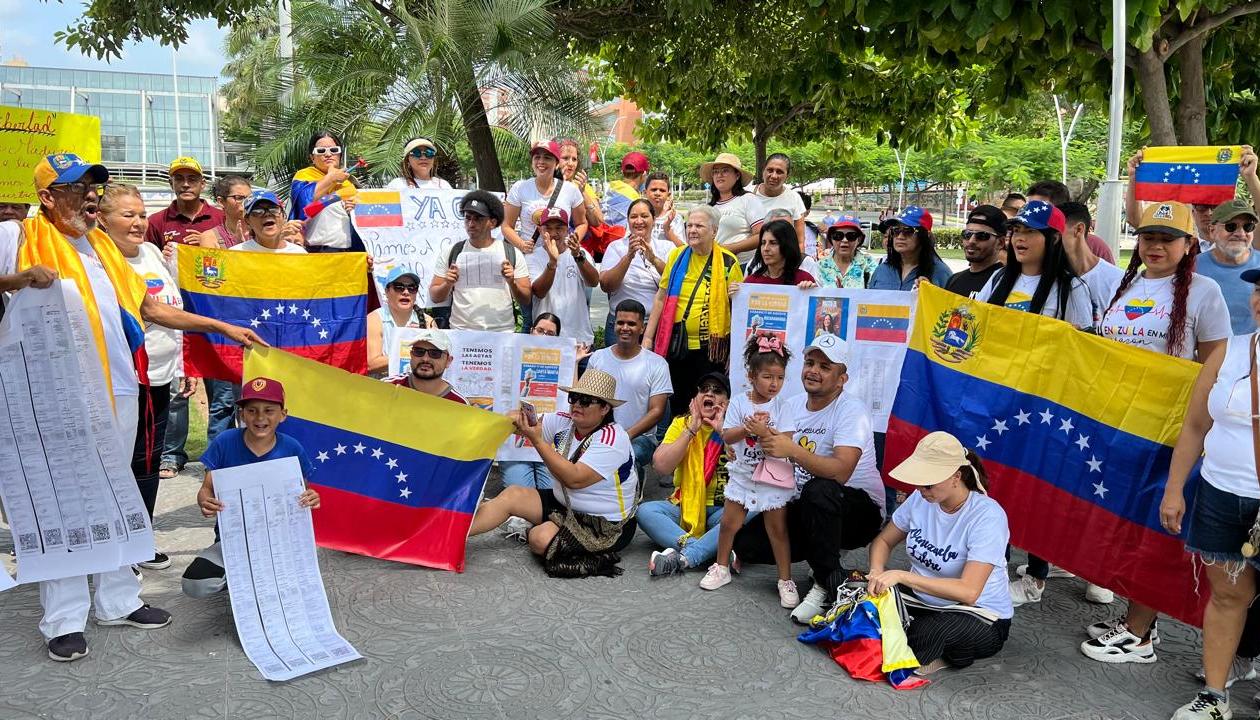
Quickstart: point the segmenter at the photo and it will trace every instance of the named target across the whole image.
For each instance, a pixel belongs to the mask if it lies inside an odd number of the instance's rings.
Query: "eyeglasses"
[[[228,200],[232,200],[239,203],[242,203],[250,197],[247,195],[227,195],[224,199]]]
[[[908,226],[899,226],[889,230],[890,237],[894,237],[914,235],[915,233],[915,229]]]
[[[422,348],[412,347],[410,353],[412,357],[420,358],[426,356],[431,359],[440,359],[446,355],[446,351],[435,348]]]
[[[418,290],[418,285],[409,283],[392,283],[386,287],[400,293],[404,293],[415,294]]]
[[[339,146],[331,146],[329,147],[316,147],[312,149],[312,154],[315,155],[320,156],[328,154],[331,155],[342,155],[342,148]]]
[[[558,333],[552,330],[535,327],[531,332],[531,334],[545,336],[557,336]]]
[[[488,217],[484,216],[474,213],[465,213],[463,217],[465,222],[477,222],[490,219]]]
[[[414,158],[434,158],[436,155],[436,150],[431,147],[417,147],[409,151],[408,156]]]
[[[964,240],[973,238],[981,242],[986,242],[996,237],[996,235],[992,233],[984,231],[963,230],[961,236]]]
[[[60,191],[76,195],[86,195],[90,193],[98,195],[103,191],[106,185],[105,183],[87,183],[80,181],[68,183],[51,185],[48,189]]]
[[[570,393],[568,397],[569,404],[587,408],[593,404],[605,405],[604,400],[583,394]]]
[[[281,208],[274,206],[250,209],[247,214],[251,217],[255,217],[257,218],[271,216],[280,216],[284,213]]]
[[[839,242],[843,241],[848,242],[858,242],[864,239],[864,235],[860,232],[856,231],[849,231],[847,232],[835,232],[830,234],[830,239],[834,242]]]
[[[1231,234],[1240,228],[1246,233],[1251,233],[1255,228],[1257,223],[1253,221],[1248,221],[1243,223],[1231,222],[1223,223],[1222,225],[1226,232]]]

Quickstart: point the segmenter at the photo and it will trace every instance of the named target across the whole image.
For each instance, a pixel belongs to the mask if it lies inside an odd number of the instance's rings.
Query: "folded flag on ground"
[[[915,689],[926,685],[929,681],[913,673],[921,665],[908,645],[905,629],[908,616],[895,587],[874,598],[867,594],[864,583],[847,583],[839,588],[836,601],[825,617],[817,618],[811,629],[800,634],[797,640],[807,644],[816,644],[824,648],[836,663],[846,670],[853,678],[877,682],[886,679],[895,689]]]
[[[1136,199],[1144,201],[1176,201],[1184,203],[1216,205],[1232,199],[1235,195],[1242,150],[1241,146],[1170,146],[1147,148],[1133,178]]]
[[[1196,572],[1181,538],[1164,532],[1158,518],[1170,461],[1199,365],[1081,332],[1064,322],[963,298],[932,286],[923,286],[888,430],[885,468],[893,468],[911,454],[920,437],[937,430],[950,432],[980,455],[990,476],[990,494],[1002,504],[1009,518],[1012,543],[1088,580],[1190,623],[1200,624],[1207,593],[1196,594]],[[1187,517],[1191,517],[1195,483],[1187,483]]]

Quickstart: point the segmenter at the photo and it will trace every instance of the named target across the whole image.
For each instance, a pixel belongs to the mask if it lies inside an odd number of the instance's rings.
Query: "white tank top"
[[[1203,478],[1216,488],[1246,498],[1260,498],[1260,489],[1254,455],[1250,415],[1251,411],[1251,373],[1257,370],[1250,366],[1250,347],[1253,335],[1229,337],[1225,357],[1208,397],[1208,411],[1213,423],[1205,438],[1202,471]]]

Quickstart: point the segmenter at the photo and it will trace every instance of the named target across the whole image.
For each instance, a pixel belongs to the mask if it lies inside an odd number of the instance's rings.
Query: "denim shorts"
[[[1188,550],[1199,555],[1206,562],[1240,562],[1246,559],[1242,554],[1241,549],[1260,510],[1260,499],[1242,497],[1217,488],[1204,480],[1200,479],[1187,535],[1186,546]],[[1249,559],[1249,563],[1260,570],[1260,555]]]

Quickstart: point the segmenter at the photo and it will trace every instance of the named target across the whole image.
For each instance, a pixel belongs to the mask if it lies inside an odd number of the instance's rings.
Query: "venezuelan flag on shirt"
[[[1240,146],[1171,146],[1147,148],[1131,182],[1135,184],[1135,198],[1144,201],[1175,201],[1191,204],[1203,204],[1216,205],[1232,199],[1235,195],[1242,150]]]
[[[1002,504],[1010,520],[1011,542],[1093,582],[1187,622],[1200,623],[1207,593],[1196,594],[1195,572],[1181,538],[1167,534],[1159,524],[1159,509],[1171,457],[1199,365],[1083,333],[1060,321],[970,300],[931,286],[921,286],[915,322],[888,428],[885,468],[889,470],[910,455],[919,439],[932,430],[948,431],[981,456],[991,480],[990,494]],[[1187,503],[1193,499],[1194,483],[1187,483]]]
[[[321,507],[314,515],[315,537],[320,546],[396,561],[463,572],[466,538],[496,450],[511,432],[511,423],[504,416],[350,373],[271,348],[262,348],[246,353],[245,366],[247,377],[264,376],[280,381],[285,386],[288,415],[281,430],[301,442],[316,469],[307,480],[321,494]]]
[[[366,344],[367,284],[366,256],[358,253],[280,254],[183,247],[178,254],[178,282],[186,311],[251,329],[272,346],[355,373],[367,372]],[[183,344],[185,372],[190,376],[241,382],[242,348],[218,334],[185,332]]]

